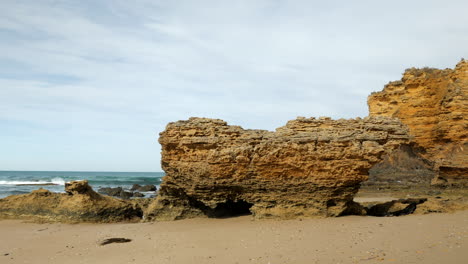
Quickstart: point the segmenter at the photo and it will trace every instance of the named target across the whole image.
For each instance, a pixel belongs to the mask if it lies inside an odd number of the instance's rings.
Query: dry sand
[[[468,210],[450,214],[414,215],[384,218],[352,216],[336,218],[281,221],[273,220],[254,221],[248,216],[225,219],[196,219],[165,222],[127,224],[46,224],[26,223],[16,220],[0,220],[0,264],[13,263],[152,263],[269,263],[273,264],[310,263],[468,263]],[[99,246],[99,242],[110,237],[120,237],[133,239],[127,243]]]

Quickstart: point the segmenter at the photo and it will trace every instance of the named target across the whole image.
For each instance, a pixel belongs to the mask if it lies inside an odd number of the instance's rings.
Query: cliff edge
[[[430,68],[417,69],[413,68],[406,70],[401,80],[388,83],[381,92],[373,93],[368,97],[368,103],[370,116],[396,117],[409,127],[410,133],[414,138],[414,142],[423,149],[418,153],[424,158],[431,162],[436,175],[432,182],[439,185],[468,186],[468,71],[468,61],[462,59],[455,68],[442,70]]]

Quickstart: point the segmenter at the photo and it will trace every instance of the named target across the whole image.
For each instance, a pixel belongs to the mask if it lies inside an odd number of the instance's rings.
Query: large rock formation
[[[76,181],[66,184],[65,189],[66,193],[53,193],[44,189],[40,189],[28,194],[9,196],[0,200],[0,218],[29,219],[48,222],[114,222],[140,220],[143,214],[142,210],[137,203],[100,195],[92,190],[87,181]]]
[[[321,216],[336,216],[349,213],[357,207],[352,200],[362,181],[367,179],[368,170],[379,161],[382,155],[409,141],[407,128],[396,119],[381,117],[372,117],[363,119],[333,120],[327,118],[313,119],[300,118],[288,122],[286,126],[278,128],[275,132],[260,130],[245,130],[238,126],[230,126],[220,119],[193,118],[168,124],[165,131],[160,134],[159,142],[162,146],[162,166],[166,173],[157,198],[148,210],[147,219],[169,220],[199,216],[218,217],[233,214],[251,213],[258,218],[287,218]]]
[[[463,60],[453,69],[440,70],[431,68],[417,69],[413,68],[406,70],[401,80],[388,83],[381,92],[371,94],[368,99],[369,110],[371,116],[397,117],[410,128],[410,134],[414,136],[414,142],[425,150],[420,153],[422,157],[432,162],[438,175],[433,181],[438,184],[443,183],[450,185],[466,185],[468,181],[468,97],[468,61]]]

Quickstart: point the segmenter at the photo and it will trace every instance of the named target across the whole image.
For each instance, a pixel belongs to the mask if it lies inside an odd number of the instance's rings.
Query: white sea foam
[[[63,179],[59,178],[55,178],[50,181],[10,181],[0,180],[0,185],[48,185],[46,184],[53,185],[64,185],[65,183],[65,181]]]
[[[53,183],[59,185],[65,185],[65,180],[61,178],[54,178],[50,181]]]

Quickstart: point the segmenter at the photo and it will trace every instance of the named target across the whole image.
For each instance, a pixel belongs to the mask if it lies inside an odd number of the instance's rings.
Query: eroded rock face
[[[413,68],[406,70],[401,80],[388,83],[381,92],[371,94],[368,99],[369,110],[371,116],[378,116],[397,117],[410,128],[410,134],[414,136],[414,141],[426,151],[422,153],[422,157],[433,162],[434,170],[439,174],[433,182],[440,184],[459,185],[468,185],[468,120],[468,61],[462,60],[455,68],[442,70],[426,68],[422,69]]]
[[[114,222],[140,220],[143,214],[142,209],[135,203],[106,196],[102,196],[92,190],[87,181],[76,181],[66,184],[65,189],[66,193],[53,193],[44,189],[40,189],[24,195],[15,195],[9,196],[0,200],[0,218],[30,219],[48,222]]]
[[[169,220],[200,216],[216,217],[251,212],[256,218],[288,218],[322,216],[336,216],[349,213],[353,210],[362,210],[351,201],[362,181],[367,179],[368,170],[376,163],[380,161],[381,155],[409,141],[407,128],[396,119],[381,117],[359,119],[341,120],[303,118],[289,121],[286,126],[278,128],[275,132],[260,130],[245,130],[238,126],[230,126],[220,119],[193,118],[168,124],[165,131],[160,134],[159,142],[162,146],[162,166],[166,173],[158,197],[148,210],[147,219]]]
[[[378,188],[382,188],[392,186],[399,186],[403,187],[408,186],[420,186],[429,187],[433,178],[435,177],[435,173],[432,169],[432,164],[426,160],[422,159],[412,145],[404,145],[394,151],[389,155],[385,155],[382,162],[379,163],[372,167],[369,172],[369,180],[362,184],[366,186],[373,186]]]

